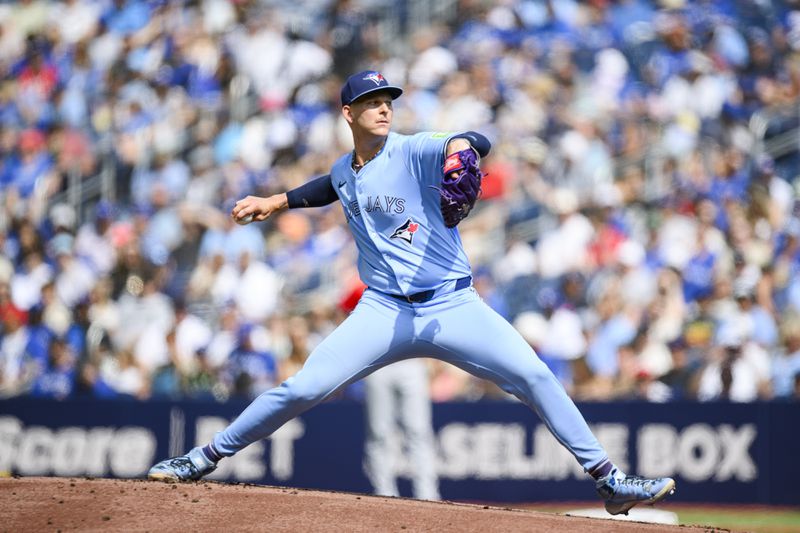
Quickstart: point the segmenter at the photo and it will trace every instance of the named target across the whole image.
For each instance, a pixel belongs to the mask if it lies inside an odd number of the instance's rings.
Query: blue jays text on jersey
[[[387,195],[379,196],[374,197],[370,196],[367,197],[367,203],[365,211],[369,213],[374,211],[379,212],[383,212],[399,214],[405,212],[405,199]]]

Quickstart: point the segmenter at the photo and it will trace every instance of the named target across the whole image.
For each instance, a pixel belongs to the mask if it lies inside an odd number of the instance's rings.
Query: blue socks
[[[214,447],[212,443],[209,444],[203,447],[202,451],[206,458],[215,463],[220,461],[223,457]]]
[[[596,481],[600,479],[607,476],[612,470],[614,467],[613,463],[610,460],[606,459],[600,463],[596,466],[587,471]]]

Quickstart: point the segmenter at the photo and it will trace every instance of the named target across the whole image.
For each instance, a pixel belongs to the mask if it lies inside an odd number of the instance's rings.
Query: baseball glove
[[[481,193],[481,181],[484,175],[479,167],[478,155],[472,148],[453,153],[444,161],[442,186],[438,189],[440,193],[440,207],[445,223],[448,228],[454,227],[470,213]]]

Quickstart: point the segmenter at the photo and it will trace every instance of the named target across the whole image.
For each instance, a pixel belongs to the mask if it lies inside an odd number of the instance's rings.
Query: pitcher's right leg
[[[148,475],[151,479],[174,481],[198,479],[212,471],[221,457],[231,456],[255,441],[266,438],[285,423],[320,402],[338,389],[367,375],[388,362],[393,346],[407,342],[413,334],[411,318],[406,309],[367,291],[351,315],[314,350],[300,371],[280,385],[260,395],[224,430],[217,434],[207,447],[194,449],[187,454],[160,462],[151,469]]]
[[[384,364],[382,360],[392,347],[408,339],[404,339],[403,330],[412,331],[411,317],[404,314],[402,309],[367,291],[351,315],[314,349],[302,369],[279,386],[263,393],[253,401],[231,425],[213,438],[212,446],[223,456],[230,456],[252,443],[270,435],[285,423],[320,402],[341,387],[364,377]]]

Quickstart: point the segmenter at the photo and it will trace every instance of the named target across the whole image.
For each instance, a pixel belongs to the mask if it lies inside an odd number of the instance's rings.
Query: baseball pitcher
[[[260,395],[223,431],[217,434],[208,445],[192,449],[188,454],[163,461],[151,468],[148,478],[174,481],[195,480],[213,471],[218,461],[273,433],[282,425],[345,386],[386,365],[422,354],[440,359],[493,382],[535,410],[556,438],[569,450],[592,478],[609,514],[621,514],[640,503],[655,503],[674,491],[675,481],[669,478],[648,479],[627,475],[613,464],[556,378],[516,330],[481,300],[472,286],[471,270],[456,225],[469,214],[481,192],[480,159],[489,153],[490,143],[481,133],[420,133],[409,136],[392,133],[393,101],[403,93],[376,71],[365,71],[349,77],[341,90],[342,116],[351,128],[355,149],[336,160],[330,173],[288,192],[265,198],[249,196],[237,202],[230,215],[238,222],[262,221],[284,209],[316,207],[340,201],[359,252],[358,270],[367,288],[351,315],[312,352],[301,370],[279,386]]]

